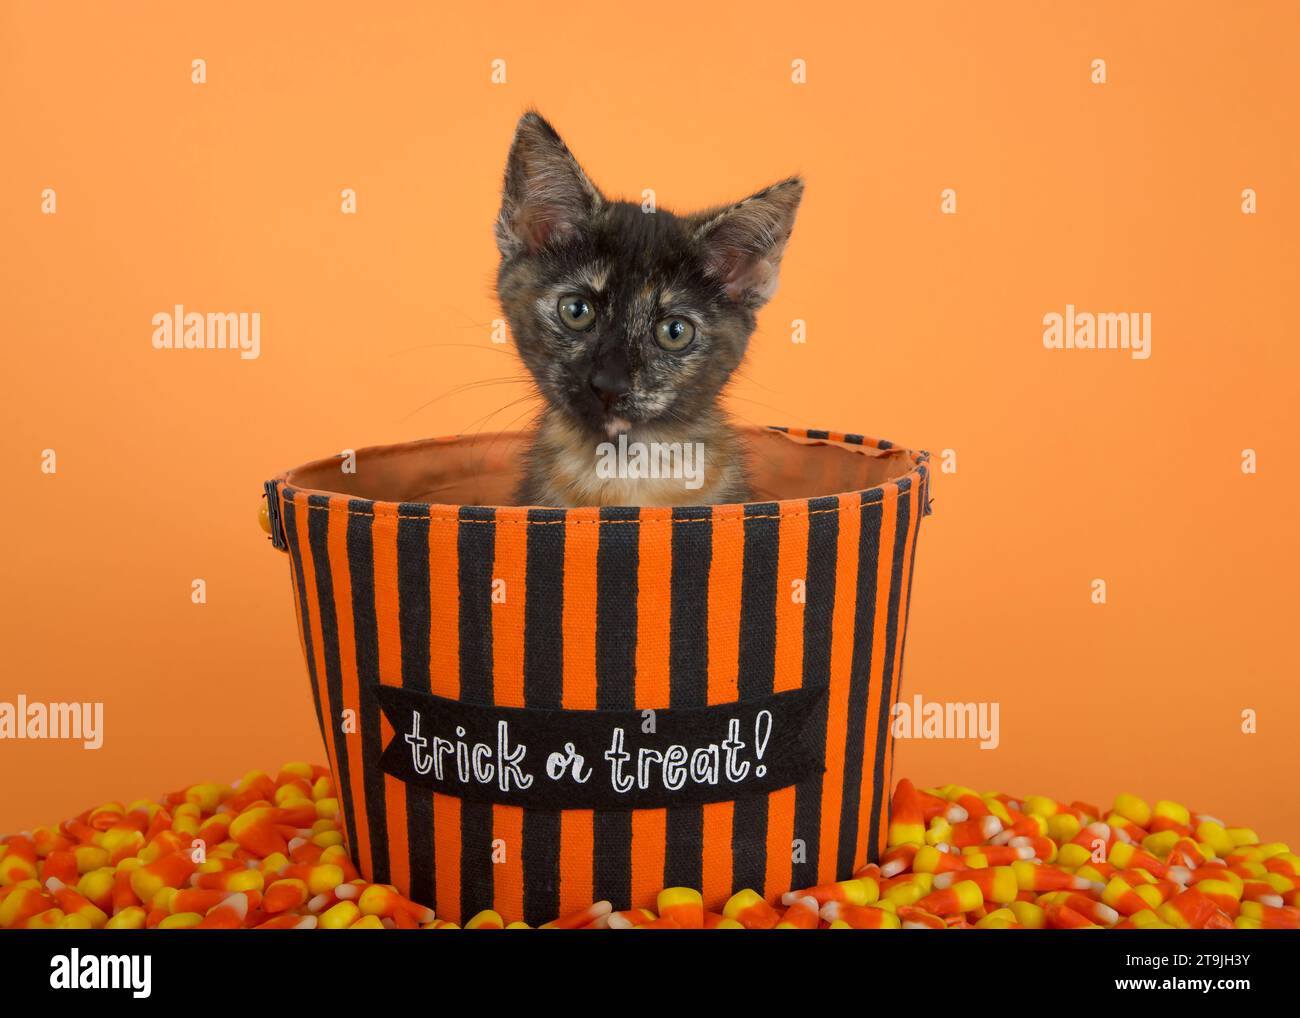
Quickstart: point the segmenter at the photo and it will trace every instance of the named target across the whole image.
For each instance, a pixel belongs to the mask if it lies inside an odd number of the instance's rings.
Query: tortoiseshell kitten
[[[744,354],[755,325],[755,313],[776,291],[779,266],[803,191],[802,180],[791,177],[734,204],[680,217],[664,210],[644,212],[639,204],[609,200],[594,186],[557,133],[540,115],[530,111],[519,121],[507,163],[501,208],[494,232],[500,252],[498,294],[523,361],[535,379],[546,404],[528,457],[517,500],[521,505],[680,505],[746,501],[751,495],[742,444],[718,406],[719,395]],[[629,444],[681,443],[703,451],[702,477],[609,476],[596,469],[601,450],[622,440]]]

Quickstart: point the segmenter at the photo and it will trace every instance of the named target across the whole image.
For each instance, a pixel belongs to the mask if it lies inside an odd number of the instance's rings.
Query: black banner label
[[[751,700],[706,707],[650,710],[557,710],[473,705],[419,691],[382,685],[371,688],[396,734],[380,758],[383,771],[405,782],[464,799],[543,809],[629,810],[732,800],[785,788],[825,769],[812,731],[827,691],[823,688],[791,690]]]

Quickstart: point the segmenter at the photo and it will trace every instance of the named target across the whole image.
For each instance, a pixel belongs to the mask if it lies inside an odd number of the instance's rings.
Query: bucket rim
[[[880,501],[887,489],[896,487],[900,496],[928,477],[930,453],[926,450],[906,448],[888,440],[857,433],[777,425],[737,424],[734,429],[742,434],[777,434],[805,446],[832,446],[865,456],[881,457],[902,455],[910,464],[908,470],[868,488],[857,488],[785,498],[756,499],[748,502],[708,503],[687,507],[709,509],[713,519],[752,517],[756,507],[776,508],[785,516],[793,508],[824,500],[828,501],[857,496],[862,503]],[[399,507],[416,507],[430,519],[457,518],[464,510],[493,512],[498,520],[519,516],[526,519],[534,513],[561,514],[598,512],[599,506],[557,507],[530,505],[398,501],[297,484],[293,476],[338,464],[340,456],[335,453],[283,470],[265,483],[268,491],[274,486],[283,497],[301,495],[327,498],[330,503],[357,513],[357,504],[368,506],[377,516],[397,512]],[[351,450],[357,458],[375,459],[465,442],[487,442],[503,438],[517,438],[530,433],[524,429],[468,435],[457,434],[366,446]],[[672,507],[640,506],[642,523],[655,521],[644,514],[665,514],[664,522],[686,522],[673,518]],[[591,522],[620,522],[602,519]],[[928,501],[923,511],[929,515]]]

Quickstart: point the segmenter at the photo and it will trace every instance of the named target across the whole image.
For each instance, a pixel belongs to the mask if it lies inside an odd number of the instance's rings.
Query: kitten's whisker
[[[475,444],[481,436],[482,430],[493,417],[513,407],[531,400],[541,398],[541,394],[535,386],[531,386],[532,391],[499,407],[487,414],[475,420],[462,434],[469,434],[473,428],[470,444],[472,450]],[[531,409],[527,409],[507,423],[507,428],[521,417],[529,413]],[[473,460],[471,456],[470,464],[472,469]],[[490,443],[487,450],[491,449]],[[477,423],[478,427],[474,428]]]
[[[436,396],[408,413],[402,420],[406,420],[435,403],[443,399],[464,391],[496,385],[515,384],[531,381],[525,376],[503,376],[499,378],[479,380],[456,386]]]
[[[490,420],[497,415],[530,400],[537,399],[545,400],[535,382],[529,377],[528,391],[516,398],[479,417],[474,417],[467,429],[459,434],[480,434]]]
[[[463,435],[472,433],[477,435],[492,417],[519,404],[536,398],[540,398],[540,394],[536,392],[530,392],[509,402],[470,422],[469,427],[457,433]],[[477,424],[478,428],[473,427]]]
[[[501,344],[465,343],[453,342],[433,342],[393,351],[390,356],[395,357],[433,348],[452,347],[459,347],[505,354],[514,356],[513,346]]]
[[[772,404],[746,397],[732,394],[728,394],[724,398],[723,402],[728,402],[732,400],[736,400],[764,407],[784,416],[788,414],[787,409]],[[784,423],[784,421],[779,421],[775,422],[761,422],[765,425],[769,423]]]
[[[785,390],[775,389],[759,382],[751,375],[742,369],[743,365],[733,370],[732,377],[743,379],[748,383],[772,393],[780,394]]]
[[[492,444],[502,439],[502,437],[511,433],[513,425],[521,419],[533,412],[533,408],[527,406],[524,410],[507,421],[502,426],[495,428],[484,451],[485,458],[492,448]],[[524,402],[524,400],[516,401],[515,403]]]

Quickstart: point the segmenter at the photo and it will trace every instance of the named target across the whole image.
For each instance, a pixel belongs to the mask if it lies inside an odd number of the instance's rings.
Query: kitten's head
[[[607,199],[592,183],[553,128],[541,116],[530,112],[520,120],[507,162],[502,204],[495,230],[501,257],[497,289],[521,356],[549,405],[595,433],[611,436],[643,423],[686,423],[710,408],[744,354],[759,309],[775,292],[780,262],[804,187],[798,177],[784,180],[737,203],[686,216]]]

